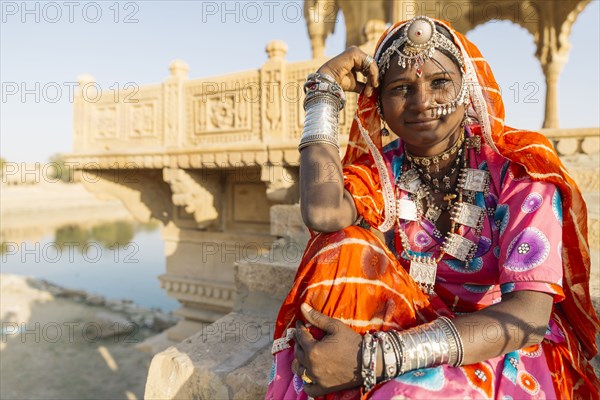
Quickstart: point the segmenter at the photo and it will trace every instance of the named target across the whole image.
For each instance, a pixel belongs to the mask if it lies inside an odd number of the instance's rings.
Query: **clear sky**
[[[175,59],[182,59],[190,65],[190,78],[194,79],[258,68],[266,61],[265,46],[271,39],[280,39],[288,43],[287,61],[310,59],[310,47],[300,1],[71,1],[54,2],[1,1],[0,50],[0,78],[2,85],[0,120],[0,155],[9,161],[45,161],[54,153],[72,152],[72,130],[73,106],[70,100],[71,85],[81,73],[92,74],[102,89],[121,87],[130,82],[140,85],[162,82],[168,75],[168,64]],[[508,125],[537,130],[542,125],[545,90],[545,84],[539,63],[534,56],[535,48],[532,36],[515,24],[503,21],[486,23],[466,35],[478,45],[491,64],[504,96]],[[561,127],[586,127],[599,126],[600,61],[599,42],[600,9],[598,0],[593,0],[579,17],[571,34],[572,47],[569,60],[559,79],[559,114]],[[343,17],[340,13],[335,33],[327,41],[326,54],[332,56],[344,50],[345,36]]]

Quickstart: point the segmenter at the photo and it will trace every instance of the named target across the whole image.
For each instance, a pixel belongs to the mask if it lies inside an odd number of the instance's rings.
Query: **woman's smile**
[[[404,124],[408,126],[413,129],[420,130],[426,130],[433,129],[439,121],[439,119],[437,118],[425,118],[421,119],[417,119],[405,120]]]

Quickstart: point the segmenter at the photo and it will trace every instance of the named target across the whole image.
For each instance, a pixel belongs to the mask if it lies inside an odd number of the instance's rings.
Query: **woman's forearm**
[[[306,225],[313,230],[323,232],[333,232],[344,228],[352,224],[356,219],[356,211],[352,198],[344,189],[342,168],[337,147],[322,144],[308,146],[301,151],[300,162],[300,204],[303,218]]]
[[[538,343],[543,339],[550,316],[553,303],[552,295],[540,292],[528,291],[519,291],[503,295],[505,299],[499,303],[473,313],[460,315],[452,320],[458,331],[464,346],[464,359],[463,364],[470,364],[486,360],[528,346]]]

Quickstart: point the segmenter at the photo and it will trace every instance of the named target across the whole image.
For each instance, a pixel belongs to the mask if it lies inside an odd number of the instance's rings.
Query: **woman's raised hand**
[[[342,53],[328,61],[319,68],[318,72],[330,75],[338,82],[344,91],[350,91],[359,93],[365,90],[365,95],[369,96],[372,94],[373,88],[377,88],[379,84],[378,77],[379,73],[377,63],[371,60],[370,65],[367,58],[369,55],[356,46],[351,46]],[[358,70],[367,77],[367,84],[363,83],[357,80],[357,76]],[[367,64],[368,68],[364,69]]]
[[[316,340],[311,334],[306,326],[302,325],[299,320],[296,325],[295,350],[295,359],[292,364],[292,370],[299,376],[303,376],[313,382],[302,387],[308,396],[318,397],[328,393],[361,386],[362,382],[361,372],[361,352],[362,336],[337,319],[331,318],[317,311],[304,303],[301,307],[303,315],[309,323],[325,331],[326,335],[320,340]]]

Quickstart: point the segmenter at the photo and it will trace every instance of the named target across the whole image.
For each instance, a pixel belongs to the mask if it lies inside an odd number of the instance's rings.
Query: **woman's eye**
[[[400,85],[395,87],[391,90],[394,92],[406,93],[409,90],[408,85]]]
[[[439,88],[443,87],[450,82],[449,80],[444,78],[439,78],[441,79],[436,79],[432,81],[432,86],[435,87]]]

